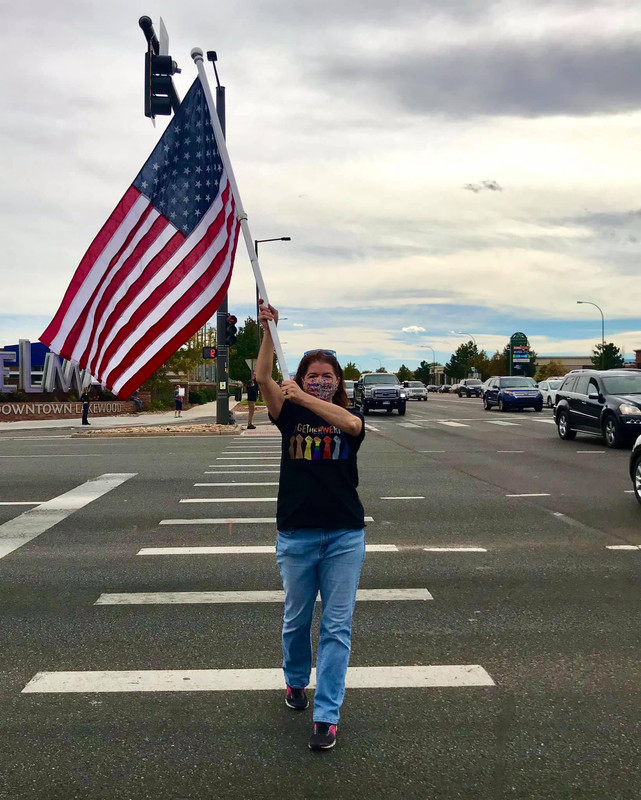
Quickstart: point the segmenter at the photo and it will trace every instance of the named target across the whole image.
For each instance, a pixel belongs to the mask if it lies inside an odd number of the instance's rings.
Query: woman
[[[175,388],[173,395],[175,403],[175,412],[174,417],[181,417],[182,407],[182,392],[181,388],[178,384]]]
[[[294,380],[284,381],[281,388],[271,377],[274,351],[268,320],[278,321],[278,310],[260,301],[259,321],[266,330],[256,364],[256,377],[271,418],[282,434],[281,466],[277,510],[277,560],[286,593],[282,636],[283,666],[286,683],[286,706],[303,711],[308,705],[305,689],[309,682],[312,663],[311,626],[317,593],[320,589],[322,604],[321,628],[316,663],[316,688],[314,698],[313,727],[309,745],[312,750],[330,749],[335,743],[351,646],[351,624],[360,573],[365,554],[364,513],[357,492],[358,478],[356,456],[364,436],[364,422],[361,414],[348,409],[341,368],[331,351],[311,351],[301,360]]]

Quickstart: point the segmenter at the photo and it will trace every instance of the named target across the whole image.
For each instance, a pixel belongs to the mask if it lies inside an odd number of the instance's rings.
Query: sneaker
[[[248,425],[247,424],[247,429],[256,429],[256,426],[252,424]]]
[[[332,748],[335,745],[337,736],[337,725],[324,722],[315,722],[313,728],[308,747],[312,750],[323,750]]]
[[[297,710],[304,710],[308,708],[309,704],[304,688],[292,688],[287,685],[286,692],[286,697],[285,702],[288,707]]]

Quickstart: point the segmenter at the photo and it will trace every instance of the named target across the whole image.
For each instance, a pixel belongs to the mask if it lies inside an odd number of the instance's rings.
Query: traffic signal
[[[145,59],[145,116],[153,118],[157,115],[170,115],[176,104],[177,98],[171,75],[181,72],[175,61],[169,55],[155,55],[150,47],[146,54]]]
[[[217,347],[204,347],[202,351],[202,359],[215,359],[217,356]]]
[[[237,331],[236,324],[238,320],[236,316],[229,314],[227,318],[225,331],[226,335],[225,340],[227,346],[230,346],[236,343],[237,337]]]

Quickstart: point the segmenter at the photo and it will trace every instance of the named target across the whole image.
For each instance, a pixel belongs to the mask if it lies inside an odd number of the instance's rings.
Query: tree
[[[547,364],[539,367],[534,377],[538,381],[543,381],[553,377],[559,377],[564,375],[568,372],[568,368],[564,366],[558,361],[552,360]]]
[[[432,362],[432,365],[428,364],[425,360],[422,360],[416,370],[414,370],[414,378],[420,381],[425,384],[429,384],[430,382],[432,369],[436,364],[436,362]]]
[[[353,362],[348,362],[343,369],[343,375],[344,379],[349,380],[357,380],[360,376],[361,372],[360,371]]]
[[[624,358],[620,349],[613,342],[606,342],[605,345],[597,344],[593,350],[593,354],[591,358],[591,362],[594,367],[598,369],[612,369],[619,368],[624,366]]]
[[[474,360],[480,355],[477,346],[471,341],[460,345],[445,366],[444,370],[446,375],[451,378],[460,379],[467,377]]]
[[[414,373],[405,365],[403,363],[396,373],[399,381],[414,380]]]
[[[382,366],[375,370],[376,373],[387,373],[387,371],[385,367]]]
[[[245,359],[253,359],[257,358],[258,348],[258,328],[256,320],[250,316],[245,321],[244,325],[238,330],[236,343],[230,348],[229,361],[229,373],[230,379],[245,382],[249,381],[251,374],[250,369],[245,362]]]
[[[148,388],[156,394],[169,391],[172,385],[167,374],[171,372],[180,375],[187,375],[198,366],[203,363],[201,343],[198,332],[182,346],[160,367],[155,371],[145,383]]]
[[[504,348],[503,352],[496,351],[494,355],[489,359],[488,368],[489,376],[500,376],[509,374],[509,359],[510,355],[509,348],[509,344]]]

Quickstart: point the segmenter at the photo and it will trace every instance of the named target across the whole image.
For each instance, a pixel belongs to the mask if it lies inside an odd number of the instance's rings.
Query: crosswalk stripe
[[[235,463],[231,464],[225,463],[227,464],[212,464],[207,466],[212,468],[216,467],[220,469],[223,468],[238,468],[242,467],[244,468],[256,466],[265,467],[280,467],[280,463],[262,463],[258,464],[248,463]]]
[[[487,552],[486,548],[476,547],[424,547],[423,550],[427,552]]]
[[[102,593],[94,605],[145,605],[168,604],[225,604],[248,603],[284,603],[284,591],[279,591],[222,591],[176,592],[128,593]],[[431,593],[425,588],[411,588],[407,589],[358,589],[356,597],[357,601],[426,601],[433,600]],[[321,601],[320,593],[317,598],[317,602]]]
[[[610,546],[606,546],[606,549],[615,550],[641,550],[641,545],[638,546],[634,545],[612,545]]]
[[[217,457],[216,460],[236,460],[245,458],[253,460],[268,460],[272,459],[276,457],[275,455],[263,455],[259,456],[249,455],[237,455],[231,456],[225,456]]]
[[[185,519],[166,519],[160,521],[159,525],[191,525],[214,524],[245,523],[265,523],[276,524],[276,517],[268,517],[266,518],[207,518]],[[374,522],[373,518],[369,515],[364,517],[365,522]]]
[[[0,525],[0,559],[35,538],[73,513],[135,476],[138,473],[107,473],[90,480],[67,492],[24,512],[11,520]]]
[[[533,421],[538,423],[551,424],[556,424],[555,420],[553,419],[534,419]]]
[[[39,505],[45,501],[0,501],[0,506],[18,506]]]
[[[386,496],[379,499],[388,500],[412,500],[425,499],[425,496]]]
[[[451,421],[437,421],[438,424],[451,427],[470,427],[470,426],[462,423]]]
[[[268,554],[274,554],[276,549],[274,545],[268,545],[264,546],[229,546],[171,547],[143,548],[136,554],[140,556],[147,555],[228,555],[232,554],[241,555]],[[368,544],[366,547],[366,552],[399,552],[397,546],[393,544]]]
[[[262,474],[279,474],[281,470],[244,470],[240,471],[236,470],[228,470],[226,471],[206,471],[202,474],[209,475],[239,475]]]
[[[274,497],[254,498],[256,497],[242,497],[240,498],[199,498],[181,499],[178,503],[185,504],[212,503],[240,503],[263,502],[276,502],[278,498]]]
[[[235,691],[284,690],[284,681],[282,668],[266,669],[180,670],[76,671],[38,672],[23,689],[21,693],[79,693],[201,691]],[[439,665],[435,666],[402,666],[348,667],[345,686],[350,689],[471,687],[496,685],[487,671],[479,665]],[[313,668],[308,689],[316,686],[316,672]]]
[[[488,425],[489,424],[501,426],[520,426],[520,423],[517,423],[500,420],[487,420]]]
[[[201,483],[195,483],[193,487],[214,487],[247,486],[279,486],[278,482],[229,482],[211,483],[203,482]]]
[[[421,426],[414,423],[408,422],[402,422],[397,424],[400,425],[398,426],[409,428],[420,428]]]

